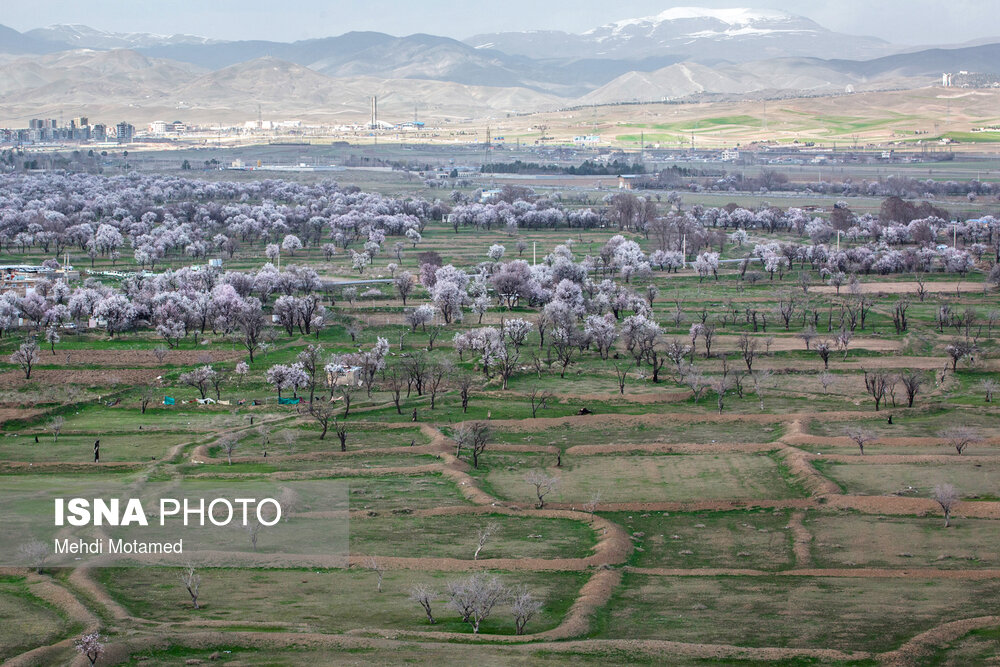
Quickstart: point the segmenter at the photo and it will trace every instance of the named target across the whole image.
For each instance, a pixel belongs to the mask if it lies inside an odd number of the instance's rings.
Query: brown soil
[[[900,294],[911,294],[916,298],[918,291],[918,282],[862,282],[860,286],[863,293]],[[929,281],[924,284],[925,290],[930,293],[954,293],[958,291],[964,293],[983,293],[983,287],[982,283],[964,282],[958,285],[952,282],[943,282]],[[836,288],[828,285],[811,287],[809,291],[826,294],[836,293]],[[849,293],[848,287],[841,287],[840,294],[845,295]]]
[[[106,387],[113,384],[141,384],[155,381],[161,374],[161,370],[146,370],[130,368],[116,368],[108,370],[72,370],[38,369],[33,370],[31,378],[26,380],[23,373],[19,371],[8,371],[0,374],[0,387],[18,387],[30,384],[57,385],[77,385]]]
[[[41,352],[41,363],[47,365],[55,364],[68,366],[81,365],[99,365],[107,367],[118,367],[131,368],[138,367],[187,366],[202,363],[214,363],[231,361],[244,358],[246,353],[238,350],[168,350],[162,362],[158,360],[153,350],[129,349],[118,350],[94,349],[85,349],[61,350],[57,348],[54,355],[45,349]]]

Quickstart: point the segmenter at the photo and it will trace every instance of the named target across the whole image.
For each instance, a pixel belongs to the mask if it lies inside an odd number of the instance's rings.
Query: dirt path
[[[897,650],[885,653],[880,656],[881,661],[888,665],[902,667],[919,664],[922,657],[931,652],[937,647],[953,641],[976,629],[993,627],[1000,624],[1000,616],[985,616],[960,620],[944,624],[920,634],[908,641]]]
[[[994,569],[972,570],[954,570],[927,568],[890,569],[884,568],[800,568],[773,571],[737,568],[704,568],[696,569],[674,568],[647,568],[627,566],[625,570],[638,574],[654,576],[683,577],[749,576],[756,577],[814,577],[847,578],[962,580],[979,581],[1000,579],[1000,570]]]
[[[581,456],[631,452],[687,454],[746,453],[774,451],[781,447],[774,443],[714,443],[708,444],[686,443],[646,443],[644,444],[612,444],[590,445],[575,445],[566,449],[565,454]]]
[[[793,536],[793,550],[795,557],[795,563],[797,568],[805,568],[811,566],[811,550],[812,536],[808,531],[803,524],[804,513],[801,511],[794,511],[791,516],[788,524]]]

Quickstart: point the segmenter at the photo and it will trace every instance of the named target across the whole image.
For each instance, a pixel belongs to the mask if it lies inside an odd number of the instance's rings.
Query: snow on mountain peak
[[[655,26],[665,22],[680,20],[689,20],[706,19],[717,20],[730,26],[739,27],[761,22],[791,19],[791,15],[780,11],[764,9],[734,8],[673,7],[653,16],[622,20],[608,24],[599,29],[592,30],[585,34],[609,30],[616,33],[633,26]]]

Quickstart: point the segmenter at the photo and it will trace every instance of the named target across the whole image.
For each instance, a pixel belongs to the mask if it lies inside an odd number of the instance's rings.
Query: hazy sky
[[[697,0],[674,2],[647,0],[510,0],[487,2],[468,0],[82,0],[2,0],[0,22],[22,31],[57,23],[79,23],[106,30],[125,32],[186,33],[222,39],[266,39],[286,41],[335,35],[354,30],[373,30],[399,35],[421,32],[464,38],[477,33],[509,30],[556,29],[579,32],[611,21],[654,14],[673,6],[744,7],[774,8],[810,17],[830,29],[854,34],[873,35],[899,44],[950,44],[1000,35],[1000,0],[759,0],[755,1]]]

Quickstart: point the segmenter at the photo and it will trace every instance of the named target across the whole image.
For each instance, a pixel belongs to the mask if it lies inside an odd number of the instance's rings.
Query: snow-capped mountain
[[[809,19],[775,10],[738,8],[718,9],[691,7],[674,7],[654,16],[619,20],[576,35],[557,31],[477,35],[465,41],[471,45],[540,58],[577,57],[635,59],[673,55],[684,60],[707,63],[723,61],[746,62],[769,57],[808,56],[830,58],[859,58],[885,55],[893,51],[889,44],[876,38],[848,36],[830,31]]]
[[[25,35],[40,40],[57,43],[61,46],[72,48],[107,49],[122,48],[142,48],[175,44],[210,44],[219,42],[203,37],[183,34],[165,35],[138,32],[134,33],[120,33],[105,31],[78,24],[59,24],[28,31]]]

